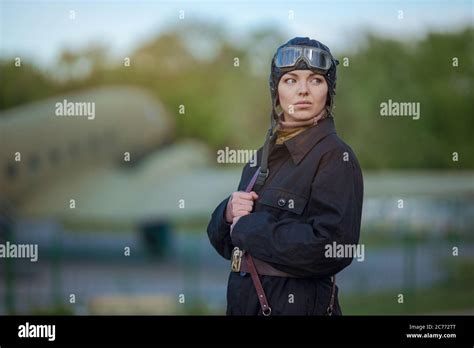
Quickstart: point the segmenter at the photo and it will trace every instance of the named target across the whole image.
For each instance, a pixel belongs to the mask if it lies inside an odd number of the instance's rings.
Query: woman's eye
[[[319,78],[315,78],[311,80],[313,81],[311,82],[318,84],[322,82],[323,81]]]
[[[292,78],[288,78],[284,81],[287,83],[293,83],[296,81]]]

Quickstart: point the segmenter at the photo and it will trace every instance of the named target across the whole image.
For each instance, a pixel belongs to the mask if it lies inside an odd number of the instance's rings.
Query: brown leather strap
[[[256,290],[258,299],[264,316],[269,316],[271,313],[271,308],[268,303],[266,296],[261,283],[251,255],[245,251],[245,258],[249,267],[250,272],[254,286]]]
[[[257,259],[253,257],[252,259],[258,274],[261,275],[283,277],[300,278],[300,277],[277,269],[268,263],[264,261]],[[250,269],[246,258],[242,258],[240,266],[240,272],[250,273]]]
[[[336,275],[334,275],[331,277],[332,283],[332,287],[330,303],[326,311],[328,316],[331,316],[333,313],[335,297],[336,281]]]
[[[271,314],[271,309],[269,305],[264,291],[262,286],[255,266],[251,255],[244,251],[244,258],[249,269],[252,279],[255,288],[257,293],[258,299],[259,300],[263,315],[268,316]],[[254,174],[251,180],[247,186],[245,191],[250,192],[255,184],[255,183],[260,172],[261,168],[259,167]]]

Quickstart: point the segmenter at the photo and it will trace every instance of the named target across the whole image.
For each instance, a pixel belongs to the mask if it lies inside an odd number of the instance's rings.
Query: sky
[[[139,45],[172,25],[195,19],[223,24],[227,35],[238,42],[251,30],[266,25],[277,25],[290,38],[296,36],[308,36],[326,43],[334,52],[353,48],[363,32],[370,30],[381,35],[402,39],[422,38],[429,31],[454,31],[473,24],[474,12],[474,0],[420,1],[343,1],[339,0],[331,1],[282,1],[274,0],[232,1],[202,0],[186,1],[104,1],[0,0],[0,57],[25,57],[40,65],[53,65],[62,50],[66,48],[75,50],[94,42],[106,43],[113,54],[125,55]],[[180,11],[184,11],[184,19],[179,19]]]

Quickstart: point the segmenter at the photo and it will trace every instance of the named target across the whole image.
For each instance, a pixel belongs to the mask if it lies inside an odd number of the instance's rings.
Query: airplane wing
[[[127,168],[110,167],[93,169],[57,180],[54,185],[46,185],[41,189],[36,190],[22,205],[18,206],[18,215],[23,218],[42,217],[50,217],[65,221],[87,222],[88,221],[118,223],[142,221],[159,218],[178,220],[193,217],[209,217],[216,205],[237,187],[241,169],[221,170],[208,169],[212,166],[212,158],[205,145],[194,141],[185,141],[158,151],[142,161],[137,167]]]

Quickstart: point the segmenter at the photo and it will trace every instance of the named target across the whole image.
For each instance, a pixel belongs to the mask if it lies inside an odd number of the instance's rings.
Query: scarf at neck
[[[316,115],[304,120],[288,121],[284,121],[283,113],[279,115],[278,125],[276,129],[277,135],[276,144],[281,144],[299,134],[305,130],[311,127],[316,125],[319,120],[326,118],[327,114],[326,109],[323,109],[320,113]]]

